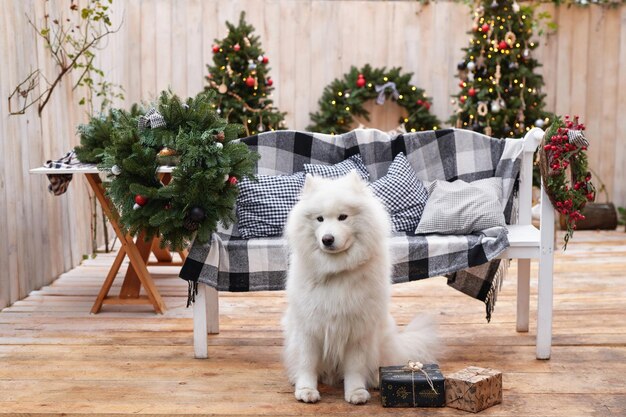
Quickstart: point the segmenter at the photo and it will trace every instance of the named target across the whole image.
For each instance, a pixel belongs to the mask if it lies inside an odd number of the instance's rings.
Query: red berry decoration
[[[595,199],[595,188],[591,182],[586,153],[588,142],[583,133],[585,128],[575,115],[573,122],[567,115],[563,122],[559,117],[554,120],[544,136],[543,145],[540,149],[540,166],[543,185],[552,204],[560,214],[567,227],[567,231],[564,237],[564,250],[576,229],[576,222],[585,218],[581,212],[587,202]]]
[[[254,87],[256,83],[255,79],[252,76],[248,76],[246,80],[245,81],[247,86],[250,87]]]
[[[507,45],[506,41],[503,40],[499,42],[498,46],[500,50],[504,50],[508,48],[508,43]]]
[[[468,90],[468,94],[473,97],[476,95],[477,92],[473,87]]]
[[[241,48],[239,44],[238,43],[234,45],[233,48],[235,52],[241,51],[240,50]]]
[[[215,44],[216,45],[213,45],[212,49],[213,53],[218,53],[220,49],[220,47],[219,46]]]
[[[485,33],[489,31],[490,27],[490,25],[486,23],[484,24],[483,24],[481,28],[482,32],[486,32]]]
[[[269,59],[267,56],[263,56],[262,62],[264,63],[262,64],[268,64],[269,60]]]
[[[143,206],[147,204],[148,200],[148,198],[141,195],[136,195],[134,199],[135,203],[141,206]]]
[[[234,185],[236,185],[238,183],[238,179],[236,177],[232,176],[230,176],[228,180],[229,184]]]
[[[269,76],[266,81],[266,85],[268,86],[272,86],[273,85],[273,81]]]

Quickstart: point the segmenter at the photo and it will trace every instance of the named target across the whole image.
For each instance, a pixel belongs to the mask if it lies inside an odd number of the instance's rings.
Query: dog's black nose
[[[322,237],[322,242],[325,246],[329,247],[333,245],[334,241],[334,237],[332,235],[328,234],[327,234]]]

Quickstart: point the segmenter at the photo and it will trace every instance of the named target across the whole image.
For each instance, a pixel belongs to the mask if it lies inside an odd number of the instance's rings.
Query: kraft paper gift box
[[[502,372],[493,369],[471,366],[446,376],[445,388],[446,404],[447,406],[475,413],[491,406],[502,402]]]

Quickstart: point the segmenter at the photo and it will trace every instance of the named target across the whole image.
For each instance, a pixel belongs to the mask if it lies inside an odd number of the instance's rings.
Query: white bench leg
[[[529,310],[530,288],[530,259],[517,259],[518,276],[517,287],[517,319],[516,328],[517,332],[529,332]]]
[[[542,203],[541,212],[541,244],[539,266],[538,293],[537,328],[536,354],[537,359],[549,359],[551,354],[552,330],[553,298],[553,258],[554,236],[554,210],[542,186],[542,192],[541,199]]]
[[[202,359],[208,358],[208,334],[215,334],[219,333],[219,313],[218,290],[203,284],[198,284],[198,290],[193,307],[193,330],[194,350],[195,358]]]

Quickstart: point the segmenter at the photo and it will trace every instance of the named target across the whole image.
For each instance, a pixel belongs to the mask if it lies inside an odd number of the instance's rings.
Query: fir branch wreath
[[[214,93],[209,91],[183,102],[170,92],[162,92],[155,107],[136,118],[127,113],[121,113],[112,130],[112,143],[105,150],[100,168],[109,173],[110,181],[107,186],[107,194],[120,214],[119,222],[122,228],[133,236],[143,232],[146,239],[161,235],[161,243],[177,250],[185,248],[194,237],[201,242],[207,242],[219,222],[227,225],[236,220],[233,209],[238,193],[237,183],[239,179],[251,176],[258,155],[250,151],[245,144],[236,140],[241,129],[241,125],[229,124],[218,116],[213,107]],[[172,156],[178,161],[170,177],[156,173],[161,161],[172,162]]]
[[[557,117],[545,134],[539,151],[540,155],[540,168],[543,184],[550,200],[557,211],[565,217],[567,227],[567,231],[564,237],[564,249],[566,249],[568,241],[573,235],[578,220],[585,218],[581,211],[587,203],[595,200],[596,191],[594,185],[590,182],[592,176],[588,168],[587,152],[588,142],[583,133],[585,127],[576,115],[571,121],[569,116],[565,116],[565,121]]]
[[[312,122],[307,128],[309,131],[334,134],[344,133],[350,130],[356,116],[362,117],[369,121],[369,112],[362,106],[366,101],[375,99],[377,104],[382,105],[386,100],[391,99],[406,110],[408,116],[399,118],[399,125],[409,132],[425,130],[436,130],[440,125],[439,120],[429,111],[431,104],[430,99],[425,95],[424,90],[410,83],[412,73],[401,74],[401,68],[393,68],[388,71],[384,68],[372,68],[369,64],[360,69],[353,67],[340,79],[333,80],[324,90],[319,102],[319,111],[310,115]]]

